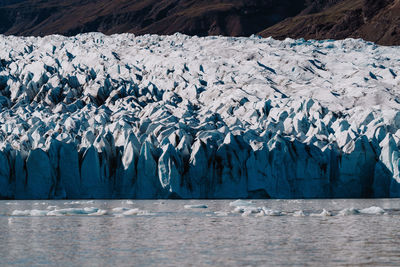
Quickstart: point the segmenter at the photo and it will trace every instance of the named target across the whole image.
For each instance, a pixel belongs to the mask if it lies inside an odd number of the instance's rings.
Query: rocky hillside
[[[337,3],[331,6],[319,9],[318,12],[313,12],[312,4],[307,10],[294,17],[289,18],[280,23],[268,28],[260,33],[263,36],[273,36],[274,38],[283,39],[287,37],[311,39],[343,39],[348,37],[361,38],[381,44],[386,45],[400,45],[400,0],[345,0],[343,1],[336,1]]]
[[[68,0],[64,1],[56,0],[3,0],[0,4],[0,33],[11,35],[29,35],[42,36],[52,34],[61,34],[69,36],[80,33],[97,31],[107,34],[122,33],[126,32],[138,34],[172,34],[178,32],[190,35],[209,36],[207,35],[248,36],[255,34],[283,39],[287,37],[313,39],[341,39],[349,37],[361,38],[386,45],[400,45],[400,1],[396,0],[240,0],[136,0],[132,1],[124,0],[109,1],[105,0]]]
[[[246,36],[260,31],[288,17],[294,16],[304,9],[305,1],[279,0],[262,1],[258,0],[170,0],[136,0],[132,1],[122,0],[111,1],[107,0],[69,0],[65,1],[55,0],[26,0],[24,1],[10,1],[0,8],[0,33],[19,35],[46,35],[56,33],[66,35],[74,35],[78,33],[97,31],[108,34],[128,32],[138,34],[152,33],[161,34],[172,34],[178,32],[187,34],[204,36],[211,35]]]

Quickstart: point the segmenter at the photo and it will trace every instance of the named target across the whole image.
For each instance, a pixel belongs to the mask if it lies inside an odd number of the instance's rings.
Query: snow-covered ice
[[[337,41],[274,40],[270,38],[194,37],[178,34],[168,36],[123,34],[106,36],[97,32],[70,37],[57,36],[31,37],[0,36],[0,187],[0,198],[16,199],[89,198],[245,198],[400,197],[400,48],[379,46],[362,40],[349,39]]]

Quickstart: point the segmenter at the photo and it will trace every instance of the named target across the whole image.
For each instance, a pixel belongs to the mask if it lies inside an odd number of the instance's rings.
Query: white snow
[[[337,41],[274,40],[270,38],[193,37],[177,34],[169,36],[121,34],[106,36],[97,32],[70,37],[59,36],[31,37],[0,36],[0,181],[0,198],[34,199],[69,198],[243,198],[255,196],[279,198],[360,197],[400,197],[400,74],[400,48],[379,46],[362,40],[349,39]]]

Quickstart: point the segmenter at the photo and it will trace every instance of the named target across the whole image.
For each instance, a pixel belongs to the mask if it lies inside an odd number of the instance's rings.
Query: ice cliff
[[[164,36],[148,35],[136,37],[129,34],[106,36],[96,32],[69,38],[55,35],[42,38],[0,36],[0,198],[33,199],[64,198],[244,198],[261,197],[284,198],[361,197],[400,197],[400,48],[379,46],[362,40],[318,41],[261,39],[257,37],[242,38],[209,37],[201,38],[182,35]]]

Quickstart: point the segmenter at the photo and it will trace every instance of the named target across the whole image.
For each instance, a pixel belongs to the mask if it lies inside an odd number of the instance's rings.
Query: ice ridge
[[[170,36],[124,34],[107,36],[97,32],[70,37],[57,36],[31,37],[0,36],[0,168],[0,198],[14,199],[93,198],[265,198],[384,197],[400,197],[400,103],[399,92],[400,48],[379,46],[362,40],[349,39],[337,41],[274,40],[270,38],[194,37],[178,34]]]

